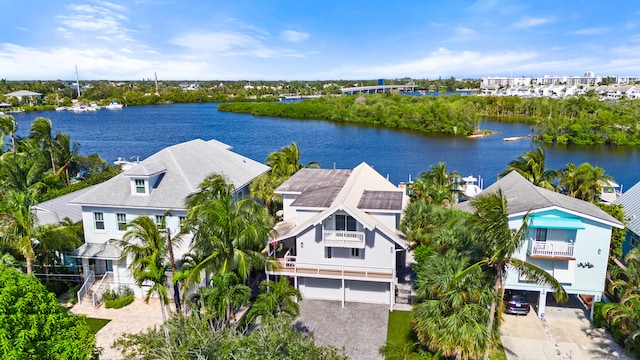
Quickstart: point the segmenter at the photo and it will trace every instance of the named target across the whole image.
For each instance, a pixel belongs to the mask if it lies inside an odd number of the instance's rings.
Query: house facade
[[[231,147],[215,140],[206,141],[198,139],[168,147],[162,150],[109,180],[95,186],[70,201],[70,205],[79,205],[81,209],[85,238],[85,243],[73,252],[72,256],[78,258],[85,276],[92,274],[98,280],[107,276],[111,288],[122,284],[130,286],[138,296],[146,295],[145,289],[137,287],[128,269],[130,259],[121,257],[121,241],[128,229],[127,224],[139,216],[148,216],[159,226],[168,229],[170,234],[179,234],[181,222],[186,218],[185,198],[198,191],[199,183],[212,173],[221,175],[234,185],[238,197],[248,196],[249,186],[253,179],[269,170],[267,166],[230,151]],[[174,256],[178,259],[188,251],[191,238],[188,234],[182,239],[181,246],[174,249]]]
[[[511,229],[519,229],[526,217],[527,221],[526,239],[511,257],[532,263],[545,270],[561,283],[568,295],[592,295],[595,302],[600,299],[605,288],[605,282],[612,228],[624,228],[623,224],[593,204],[542,188],[533,185],[514,170],[483,191],[479,196],[496,192],[501,189],[507,200],[509,225]],[[505,284],[505,289],[535,292],[539,293],[538,316],[544,316],[547,295],[554,290],[530,280],[513,268],[509,268]],[[455,205],[464,210],[474,212],[472,205],[468,202]]]
[[[304,298],[341,301],[343,307],[346,302],[362,302],[386,304],[393,308],[398,272],[404,269],[406,251],[408,246],[398,229],[403,209],[408,200],[405,192],[389,182],[365,162],[351,170],[302,169],[279,187],[275,192],[283,196],[283,221],[276,225],[276,233],[267,246],[269,254],[277,259],[277,266],[266,269],[267,277],[276,275],[289,277]]]
[[[613,203],[622,206],[626,217],[626,226],[627,230],[625,240],[622,245],[623,258],[632,250],[640,245],[640,181],[633,186],[617,198]]]

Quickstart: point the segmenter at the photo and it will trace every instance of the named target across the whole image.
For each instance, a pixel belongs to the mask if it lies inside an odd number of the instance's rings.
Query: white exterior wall
[[[290,206],[292,202],[296,199],[298,195],[288,194],[284,194],[283,197],[283,220],[286,220],[295,216],[296,215],[296,211]]]
[[[296,222],[297,224],[301,224],[305,222],[315,215],[320,211],[318,210],[301,210],[299,209],[295,214],[296,218]]]
[[[387,213],[377,212],[369,212],[369,215],[373,216],[374,218],[385,226],[389,229],[393,230],[398,228],[399,217],[399,213],[393,213],[385,212]]]

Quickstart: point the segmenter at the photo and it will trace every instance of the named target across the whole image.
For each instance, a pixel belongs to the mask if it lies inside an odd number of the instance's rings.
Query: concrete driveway
[[[294,325],[300,329],[305,327],[314,333],[316,343],[320,345],[332,345],[340,348],[344,348],[349,359],[356,360],[360,359],[364,360],[383,359],[378,350],[386,343],[389,311],[389,305],[354,303],[346,303],[343,309],[340,302],[306,299],[300,302],[300,315]]]
[[[569,359],[573,360],[592,359],[632,359],[624,355],[624,351],[617,345],[603,329],[596,329],[588,319],[588,312],[581,302],[573,295],[567,304],[559,305],[549,298],[547,304],[544,319],[538,318],[534,308],[527,316],[503,315],[503,322],[501,327],[502,341],[508,360],[519,359],[530,360],[539,359]],[[530,303],[534,303],[530,298]]]

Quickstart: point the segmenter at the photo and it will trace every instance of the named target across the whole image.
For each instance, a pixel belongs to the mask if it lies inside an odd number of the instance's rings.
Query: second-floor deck
[[[267,271],[267,273],[281,275],[327,278],[362,279],[367,279],[371,281],[382,281],[387,282],[393,280],[395,276],[395,271],[391,268],[364,266],[339,265],[335,264],[306,263],[298,262],[295,256],[285,256],[285,258],[276,258],[276,267]]]
[[[353,231],[331,230],[323,230],[323,242],[325,247],[333,247],[356,248],[365,248],[365,236],[364,232]]]
[[[575,259],[574,252],[575,245],[573,242],[557,241],[540,241],[530,240],[528,244],[528,255],[533,258],[541,258],[561,260],[571,260]]]

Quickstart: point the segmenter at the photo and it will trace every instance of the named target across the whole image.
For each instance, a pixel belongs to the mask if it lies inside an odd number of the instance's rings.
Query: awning
[[[529,227],[534,228],[566,229],[585,229],[585,227],[581,220],[577,218],[568,218],[549,216],[530,217]]]
[[[86,243],[81,246],[73,251],[69,256],[72,257],[83,258],[106,259],[119,259],[121,256],[121,249],[113,244],[105,243],[101,244],[95,243]]]

